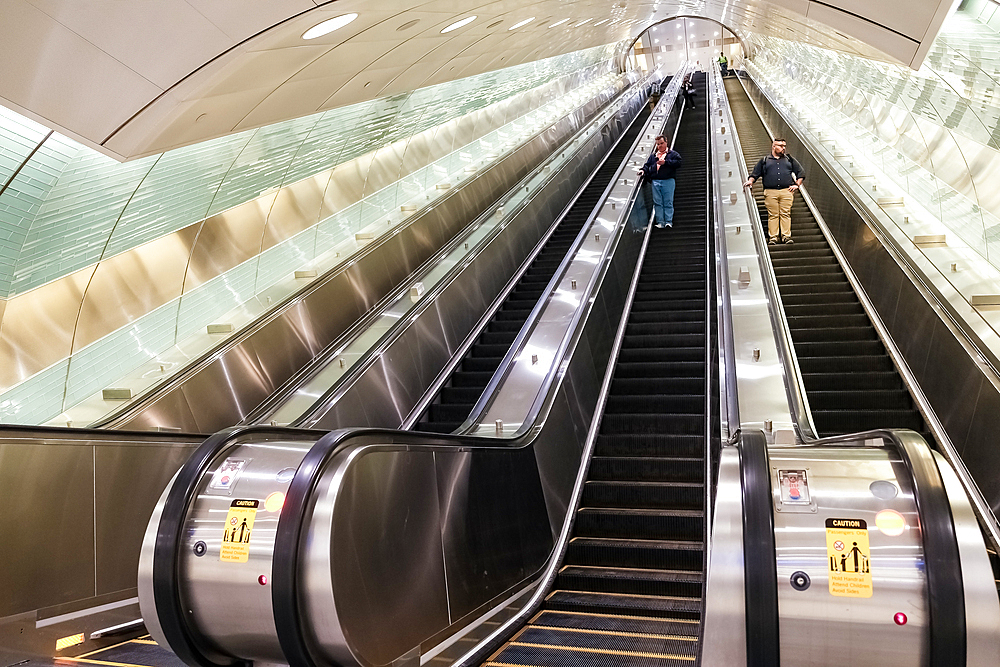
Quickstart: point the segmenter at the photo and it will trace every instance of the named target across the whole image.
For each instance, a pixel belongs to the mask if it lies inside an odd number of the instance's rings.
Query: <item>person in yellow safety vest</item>
[[[720,56],[717,62],[720,64],[721,74],[724,77],[726,77],[728,73],[728,60],[724,53],[725,52],[720,52]]]

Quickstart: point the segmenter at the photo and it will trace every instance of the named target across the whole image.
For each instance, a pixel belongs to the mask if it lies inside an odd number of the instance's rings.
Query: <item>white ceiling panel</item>
[[[269,0],[252,4],[241,0],[4,0],[0,5],[1,98],[39,120],[119,159],[133,158],[266,123],[298,117],[326,109],[595,46],[633,39],[652,23],[677,16],[696,16],[720,21],[739,35],[757,32],[917,67],[951,6],[951,0],[829,0],[493,0]],[[301,34],[318,22],[356,11],[357,20],[316,40],[304,41]],[[440,30],[456,20],[476,14],[471,24],[443,35]],[[536,20],[512,32],[507,28],[532,15]],[[548,26],[565,18],[569,20],[553,29]]]
[[[53,20],[163,89],[168,88],[208,60],[231,47],[232,39],[186,2],[163,2],[155,0],[141,0],[125,2],[118,0],[88,0],[84,2],[67,2],[63,0],[27,0]]]

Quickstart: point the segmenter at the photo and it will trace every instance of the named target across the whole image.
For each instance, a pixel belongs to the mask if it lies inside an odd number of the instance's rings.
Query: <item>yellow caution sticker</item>
[[[258,500],[238,500],[233,500],[229,509],[224,530],[220,555],[220,560],[226,562],[236,562],[243,563],[248,562],[250,548],[249,544],[256,514],[260,504]]]
[[[860,519],[827,518],[825,522],[828,557],[829,579],[829,592],[835,596],[868,598],[874,594],[869,560],[870,552],[867,522]]]

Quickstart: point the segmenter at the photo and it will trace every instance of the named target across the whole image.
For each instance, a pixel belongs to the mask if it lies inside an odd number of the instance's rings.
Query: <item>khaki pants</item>
[[[780,233],[783,238],[791,238],[791,218],[790,213],[793,200],[793,193],[786,188],[780,189],[765,189],[765,205],[768,212],[768,230],[770,239],[777,238],[780,226]]]

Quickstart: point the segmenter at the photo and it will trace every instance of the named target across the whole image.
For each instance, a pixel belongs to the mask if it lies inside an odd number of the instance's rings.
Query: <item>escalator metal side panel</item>
[[[515,441],[366,429],[330,432],[304,453],[300,444],[277,442],[256,452],[220,451],[191,488],[197,500],[179,517],[177,551],[180,597],[184,602],[183,625],[205,661],[244,659],[284,660],[295,664],[326,663],[375,665],[418,656],[442,644],[458,630],[464,631],[537,578],[551,554],[554,532],[546,498],[552,482],[539,473],[538,454],[565,441],[568,433],[587,433],[594,415],[594,395],[582,390],[594,381],[594,368],[605,368],[624,304],[621,299],[585,322],[582,344],[578,346],[539,429]],[[248,555],[251,570],[220,561],[226,500],[263,500],[276,483],[276,467],[297,467],[275,527],[253,532]],[[226,458],[263,459],[276,458],[255,476],[241,478],[231,495],[205,492]],[[602,302],[603,293],[625,294],[633,274],[623,269],[610,272],[595,299]],[[259,623],[249,639],[234,609],[251,609],[277,624]],[[464,646],[460,643],[436,655],[439,661],[457,658]],[[205,576],[230,583],[225,596],[217,586],[211,594]],[[200,556],[194,551],[203,526],[208,555]],[[580,467],[580,445],[564,466]],[[272,573],[267,587],[249,575]],[[210,505],[217,511],[209,515],[202,511]]]
[[[790,149],[808,172],[808,194],[815,208],[823,212],[822,219],[865,299],[874,311],[891,340],[887,347],[895,347],[922,395],[915,397],[933,429],[936,421],[946,438],[940,438],[942,448],[950,447],[949,462],[959,470],[971,495],[981,495],[976,508],[989,528],[991,542],[998,538],[997,519],[991,509],[1000,506],[1000,451],[995,446],[995,435],[1000,429],[1000,389],[984,371],[978,355],[986,347],[976,343],[974,332],[963,331],[961,340],[947,312],[947,300],[919,280],[918,276],[901,265],[819,162],[809,151],[752,80],[747,79],[746,87],[772,131],[785,135]]]
[[[270,313],[251,329],[236,336],[222,349],[207,354],[188,375],[171,382],[169,388],[151,394],[149,399],[97,424],[103,428],[134,429],[142,430],[168,426],[188,432],[210,433],[240,422],[255,407],[367,311],[482,210],[484,203],[493,201],[548,155],[562,139],[575,131],[574,123],[566,122],[555,132],[541,132],[470,182],[452,192],[414,220],[361,252],[353,264],[335,269],[328,279],[323,279],[293,297],[277,312]],[[584,105],[584,113],[573,121],[586,121],[611,99],[616,91],[609,90]]]
[[[745,543],[743,527],[744,501],[740,471],[740,455],[738,447],[724,447],[720,455],[713,521],[706,575],[706,586],[701,663],[707,667],[723,666],[730,667],[743,667],[747,665],[747,641],[744,555]]]
[[[5,509],[0,515],[0,647],[0,659],[11,658],[6,664],[31,656],[51,656],[57,639],[82,632],[86,637],[94,631],[137,618],[135,570],[144,527],[159,495],[172,476],[202,441],[202,437],[169,433],[106,432],[96,430],[0,425],[0,501]]]
[[[351,384],[303,422],[303,426],[325,429],[352,426],[396,428],[403,422],[450,359],[460,352],[472,329],[486,316],[510,283],[509,278],[532,252],[538,239],[577,191],[579,184],[597,165],[615,138],[615,121],[619,119],[626,128],[643,103],[637,91],[637,98],[605,123],[610,132],[593,131],[583,154],[543,187],[503,230],[501,234],[421,310],[412,322]]]

